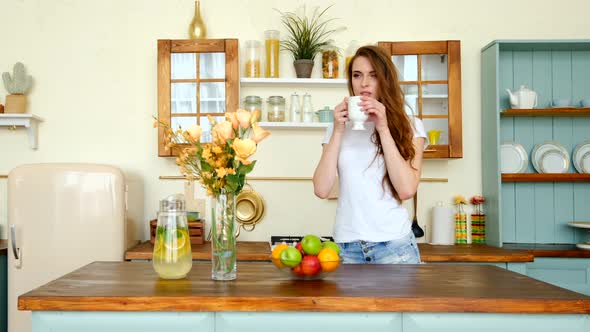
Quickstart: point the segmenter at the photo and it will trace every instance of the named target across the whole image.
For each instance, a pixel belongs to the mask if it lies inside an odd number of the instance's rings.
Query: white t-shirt
[[[374,130],[374,123],[367,120],[365,124],[366,130],[351,130],[350,121],[347,125],[343,137],[338,160],[339,190],[338,203],[334,228],[334,238],[336,242],[350,242],[362,240],[373,242],[383,242],[401,238],[407,235],[411,228],[411,223],[408,212],[404,207],[399,204],[387,188],[383,190],[382,181],[385,171],[385,163],[382,155],[376,156],[377,147],[371,140]],[[425,147],[429,144],[422,121],[417,118],[410,117],[413,121],[414,137],[422,137],[426,139]],[[333,130],[333,124],[327,130],[322,144],[329,143]]]

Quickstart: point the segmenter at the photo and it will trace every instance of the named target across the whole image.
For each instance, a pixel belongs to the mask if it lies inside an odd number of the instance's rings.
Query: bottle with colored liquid
[[[161,279],[180,279],[185,277],[192,268],[192,254],[185,205],[184,195],[178,194],[169,196],[160,202],[160,209],[158,216],[153,255],[153,265],[154,269]]]
[[[279,31],[275,30],[266,30],[265,33],[265,53],[266,57],[265,76],[267,78],[279,78],[279,55],[280,41],[279,37],[280,35]]]

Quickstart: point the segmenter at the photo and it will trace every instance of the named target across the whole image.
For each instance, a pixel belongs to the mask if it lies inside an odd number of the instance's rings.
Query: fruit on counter
[[[339,256],[337,252],[330,248],[323,248],[320,252],[317,257],[319,261],[321,266],[321,270],[324,272],[331,272],[336,270],[340,266]]]
[[[332,249],[338,254],[340,253],[340,249],[337,244],[331,241],[325,241],[322,246],[324,247],[322,248],[328,248]]]
[[[302,246],[301,242],[298,242],[296,246],[295,247],[296,249],[300,251],[303,256],[305,253],[303,249],[302,250]]]
[[[302,269],[302,264],[300,264],[293,268],[292,267],[292,272],[298,276],[305,276],[305,275]]]
[[[285,266],[281,263],[280,259],[280,255],[283,250],[290,247],[288,245],[283,243],[278,245],[273,249],[272,254],[271,253],[273,263],[279,267],[279,268],[283,268]]]
[[[322,247],[322,243],[320,238],[314,235],[307,235],[302,239],[301,244],[302,248],[306,255],[316,255],[321,251]]]
[[[311,255],[307,255],[303,257],[303,258],[300,265],[302,271],[304,275],[308,276],[312,276],[317,274],[322,270],[320,262],[318,258],[318,256]]]
[[[290,268],[297,266],[302,260],[302,256],[300,252],[296,248],[292,247],[288,247],[288,248],[283,249],[280,254],[280,261],[283,265],[287,267],[292,267]]]

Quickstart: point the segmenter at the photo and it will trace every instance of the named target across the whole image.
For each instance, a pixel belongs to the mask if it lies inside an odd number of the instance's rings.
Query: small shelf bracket
[[[38,145],[38,124],[44,120],[39,117],[32,114],[0,114],[0,126],[7,126],[9,129],[14,130],[18,127],[24,127],[27,131],[29,143],[31,149],[37,149]]]

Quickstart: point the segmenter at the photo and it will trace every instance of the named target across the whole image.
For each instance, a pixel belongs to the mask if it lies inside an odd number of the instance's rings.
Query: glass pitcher
[[[185,277],[192,267],[192,254],[185,207],[184,195],[179,194],[169,196],[160,202],[160,209],[158,216],[153,255],[153,265],[154,269],[162,279],[180,279]]]

